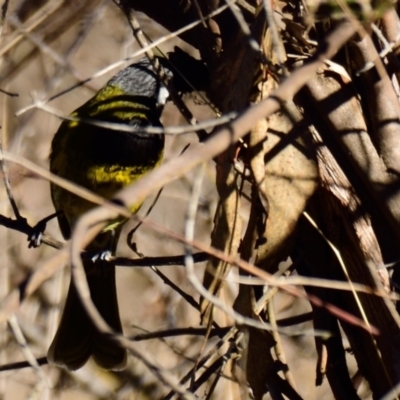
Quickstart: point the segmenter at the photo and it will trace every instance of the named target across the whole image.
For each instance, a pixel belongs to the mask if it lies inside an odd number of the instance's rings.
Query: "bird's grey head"
[[[158,106],[163,106],[165,103],[169,95],[168,91],[159,78],[153,67],[147,58],[143,58],[139,62],[132,64],[115,75],[107,84],[116,85],[123,89],[128,94],[134,96],[143,96],[153,98],[155,99]],[[163,66],[163,68],[166,73],[168,78],[172,78],[172,72]]]

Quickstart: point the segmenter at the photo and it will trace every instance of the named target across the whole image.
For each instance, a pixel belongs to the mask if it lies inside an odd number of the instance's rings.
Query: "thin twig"
[[[233,337],[237,334],[238,331],[236,327],[232,327],[226,335],[213,346],[203,358],[180,380],[180,384],[182,385],[189,381],[193,374],[193,371],[196,369],[202,368],[205,364],[207,362],[217,355],[217,351],[229,341]],[[173,397],[174,393],[171,391],[161,400],[169,400]]]
[[[10,97],[18,97],[19,95],[18,93],[14,93],[7,91],[3,89],[0,89],[0,92],[5,94]]]
[[[160,271],[152,265],[151,269],[162,279],[164,283],[172,288],[172,290],[176,291],[182,298],[186,300],[187,303],[197,310],[201,309],[200,308],[199,303],[191,296],[186,293],[174,283]]]
[[[216,358],[207,368],[200,376],[199,378],[194,381],[190,388],[192,392],[196,392],[201,386],[203,384],[214,374],[221,374],[223,368],[230,359],[238,357],[238,345],[242,339],[243,334],[240,332],[238,332],[233,340],[230,341],[230,345],[225,354],[216,357]]]
[[[1,365],[0,368],[0,372],[8,371],[12,371],[27,368],[32,368],[32,364],[30,362],[26,361],[22,361],[20,362],[10,363],[5,365]],[[39,366],[47,365],[48,363],[47,357],[43,357],[35,359],[36,364]]]
[[[139,127],[131,126],[127,124],[121,123],[103,121],[90,118],[83,118],[71,116],[61,112],[56,109],[45,104],[45,101],[41,100],[36,100],[35,107],[36,108],[64,120],[72,121],[107,129],[131,133],[140,132],[145,132],[149,134],[181,135],[193,133],[208,129],[212,129],[228,123],[234,119],[238,114],[235,112],[231,112],[225,115],[205,121],[198,122],[188,125],[163,127],[151,126]]]
[[[233,1],[229,0],[225,0],[225,1],[229,7],[232,14],[236,20],[243,34],[247,37],[250,47],[256,52],[261,55],[261,48],[259,44],[255,38],[254,38],[246,21],[240,9]]]
[[[47,377],[41,368],[28,345],[19,325],[16,317],[13,313],[9,318],[8,322],[13,333],[14,337],[21,349],[26,359],[29,364],[33,369],[39,381],[37,385],[37,390],[42,391],[49,385]]]
[[[195,222],[201,191],[201,187],[205,172],[205,164],[202,164],[199,169],[195,177],[191,194],[189,201],[185,219],[185,225],[184,229],[185,233],[185,239],[189,242],[193,241],[195,230]],[[189,281],[204,299],[208,297],[202,295],[204,292],[209,293],[201,284],[196,276],[193,268],[194,264],[192,254],[192,247],[185,245],[185,257],[186,275]],[[216,324],[214,321],[210,320],[207,327],[206,333],[204,337],[203,343],[199,352],[196,363],[193,369],[191,380],[190,390],[193,391],[195,382],[195,376],[198,366],[199,361],[203,353],[210,334],[212,324]]]
[[[270,0],[263,0],[263,7],[265,11],[268,24],[268,28],[269,28],[271,32],[271,36],[273,44],[273,49],[277,57],[277,61],[282,70],[284,76],[288,76],[288,72],[285,63],[285,56],[282,44],[282,40],[279,35],[274,16],[274,10],[272,4],[275,4]]]
[[[0,135],[0,167],[3,179],[3,181],[9,201],[16,219],[20,221],[21,217],[20,213],[12,193],[10,182],[8,177],[8,173],[7,168],[5,164],[3,148],[2,141],[2,135]]]
[[[274,348],[276,357],[282,364],[286,368],[283,368],[283,373],[287,382],[293,389],[297,391],[296,384],[292,374],[289,369],[281,338],[279,334],[276,329],[271,332],[271,334],[275,342]],[[277,327],[277,323],[275,315],[273,300],[268,303],[268,319],[272,326],[276,328]]]
[[[208,328],[177,328],[175,329],[171,329],[159,331],[140,334],[130,337],[130,340],[135,341],[142,341],[151,339],[155,339],[169,337],[174,337],[178,336],[187,335],[204,336]],[[212,329],[210,333],[210,337],[218,336],[221,337],[225,335],[233,327],[231,326],[227,327],[221,328],[216,328]]]
[[[184,255],[179,255],[175,256],[155,257],[147,257],[136,259],[127,258],[119,257],[111,257],[107,260],[114,265],[122,267],[157,267],[177,265],[184,265]],[[209,258],[208,253],[200,252],[193,255],[195,263],[199,263],[207,261]]]
[[[150,206],[146,212],[145,216],[142,218],[144,219],[149,216],[154,207],[158,201],[163,190],[163,188],[159,190],[155,198]],[[127,241],[129,248],[130,246],[131,240],[133,236],[143,223],[143,221],[139,221],[135,227],[131,229],[127,236]]]

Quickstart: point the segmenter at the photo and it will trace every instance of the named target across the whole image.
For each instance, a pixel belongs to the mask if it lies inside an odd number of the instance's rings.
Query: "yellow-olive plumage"
[[[88,189],[106,198],[112,198],[117,191],[132,183],[159,165],[163,156],[164,136],[147,133],[143,130],[133,133],[100,127],[90,124],[90,120],[121,123],[137,128],[149,126],[161,126],[159,118],[167,93],[148,61],[144,59],[120,72],[113,78],[91,99],[71,114],[73,121],[67,120],[63,122],[55,135],[51,145],[50,164],[51,172]],[[71,282],[62,318],[55,337],[48,352],[48,361],[73,370],[79,368],[92,356],[96,363],[106,369],[119,369],[126,363],[126,352],[106,336],[99,333],[84,310],[73,282]],[[88,257],[83,259],[91,294],[92,300],[107,323],[117,332],[122,332],[115,286],[115,268],[101,259],[94,262]],[[58,217],[60,228],[65,239],[69,239],[77,219],[95,205],[52,183],[51,196],[56,210],[60,212]],[[114,254],[123,221],[123,219],[111,223],[87,248],[88,253],[95,255],[107,251]],[[133,203],[130,208],[133,213],[139,209],[141,204]]]

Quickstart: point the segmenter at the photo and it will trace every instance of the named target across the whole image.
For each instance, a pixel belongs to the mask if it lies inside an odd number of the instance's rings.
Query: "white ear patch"
[[[158,105],[165,105],[166,102],[169,96],[169,93],[167,89],[163,86],[161,86],[158,95],[158,100],[157,98]]]

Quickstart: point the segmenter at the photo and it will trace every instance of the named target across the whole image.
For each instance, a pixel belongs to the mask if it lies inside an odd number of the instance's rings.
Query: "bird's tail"
[[[61,321],[54,339],[49,349],[47,357],[51,363],[73,370],[77,369],[84,365],[91,355],[100,367],[110,370],[122,369],[126,362],[126,351],[108,336],[99,332],[94,325],[83,306],[74,283],[71,281],[69,288],[66,302]],[[122,328],[119,313],[115,281],[115,267],[100,259],[94,262],[90,259],[84,259],[83,261],[93,303],[97,307],[98,311],[115,332],[122,333]],[[119,234],[114,231],[100,234],[86,250],[93,255],[109,250],[114,253]]]

